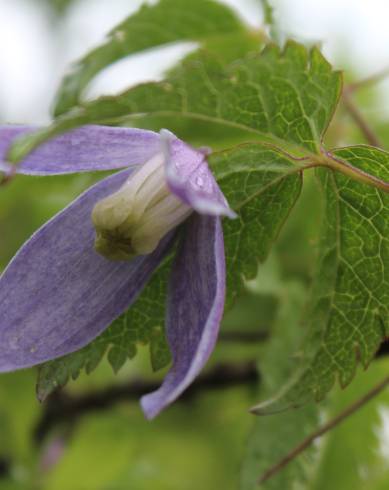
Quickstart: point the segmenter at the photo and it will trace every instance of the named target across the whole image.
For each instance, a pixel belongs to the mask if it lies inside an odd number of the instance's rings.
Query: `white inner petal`
[[[164,157],[162,151],[146,162],[136,173],[129,177],[123,185],[117,192],[97,203],[92,214],[92,219],[97,231],[96,247],[98,251],[109,258],[120,258],[126,255],[126,246],[129,251],[129,256],[139,255],[151,253],[166,234],[186,219],[193,210],[171,193],[167,185],[165,172]]]

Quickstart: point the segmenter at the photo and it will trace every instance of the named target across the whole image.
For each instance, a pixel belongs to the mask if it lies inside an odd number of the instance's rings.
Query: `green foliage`
[[[351,417],[346,420],[327,435],[321,450],[320,459],[310,486],[310,490],[326,490],[330,488],[337,488],[357,490],[384,490],[389,487],[389,472],[387,446],[387,429],[389,410],[389,390],[385,390]],[[389,369],[389,363],[387,359],[381,359],[374,362],[368,371],[358,374],[357,383],[353,383],[348,390],[335,390],[330,400],[327,418],[332,418],[361,398],[387,376]]]
[[[318,422],[318,407],[312,404],[301,409],[277,414],[270,417],[260,417],[256,419],[251,430],[241,473],[240,490],[254,490],[258,487],[256,483],[261,474],[274,465],[315,428]],[[272,328],[272,338],[259,364],[260,371],[263,375],[260,386],[260,395],[264,397],[271,396],[294,368],[296,363],[294,353],[299,347],[304,331],[299,327],[298,319],[305,300],[306,289],[298,282],[294,281],[286,282],[281,280],[278,272],[273,282],[273,291],[280,299],[280,306],[275,323]],[[295,460],[281,472],[261,486],[265,490],[283,490],[297,484],[307,483],[308,475],[308,467],[312,462],[315,451],[311,449],[300,458]],[[257,281],[261,291],[265,288],[260,275]]]
[[[302,151],[316,153],[320,151],[321,140],[334,112],[341,89],[341,74],[333,70],[317,48],[307,51],[305,47],[290,41],[282,53],[276,45],[270,45],[261,52],[226,66],[215,57],[201,52],[177,68],[172,75],[161,82],[141,84],[117,96],[100,98],[70,112],[48,128],[22,140],[12,148],[9,157],[11,161],[18,161],[39,144],[48,138],[77,126],[90,123],[108,123],[130,115],[141,114],[178,116],[198,119],[250,131],[257,135],[275,140],[279,143],[297,146]]]
[[[227,306],[231,304],[243,289],[245,280],[254,278],[257,273],[258,263],[265,260],[278,233],[299,195],[301,188],[301,169],[295,161],[282,152],[270,146],[261,144],[247,144],[211,155],[209,161],[220,186],[230,205],[238,215],[237,220],[224,220],[223,226],[224,230],[225,246],[227,269]]]
[[[321,241],[321,254],[313,288],[307,318],[311,328],[301,369],[292,384],[283,390],[281,394],[273,400],[258,407],[259,412],[277,411],[289,406],[298,406],[311,399],[321,400],[331,388],[337,378],[344,388],[354,376],[358,360],[367,367],[382,341],[389,335],[389,223],[385,216],[389,209],[389,195],[377,189],[368,187],[333,171],[319,170],[318,175],[322,186],[326,204],[323,215],[324,222]],[[378,149],[362,146],[356,146],[333,151],[336,157],[366,173],[370,173],[385,181],[389,181],[389,154]]]
[[[113,29],[106,42],[89,53],[72,67],[71,71],[64,79],[58,94],[55,112],[57,116],[78,104],[83,90],[91,79],[105,67],[127,56],[158,46],[179,41],[205,41],[209,38],[213,43],[217,37],[227,34],[244,32],[244,27],[231,10],[221,4],[208,0],[197,0],[188,7],[186,0],[161,0],[155,5],[143,5],[140,10]]]
[[[88,117],[93,111],[97,111],[105,117],[117,117],[122,110],[127,113],[168,113],[187,117],[198,118],[255,132],[265,136],[303,147],[313,152],[318,151],[321,137],[327,126],[337,102],[341,86],[341,79],[339,73],[333,71],[315,47],[309,54],[304,47],[295,43],[289,42],[282,54],[275,45],[270,45],[260,54],[254,54],[241,61],[237,61],[226,67],[214,57],[199,54],[196,60],[189,60],[169,78],[160,83],[150,83],[137,86],[116,98],[116,107],[109,103],[109,98],[104,98],[84,107],[80,112],[80,117]]]
[[[319,462],[312,479],[310,490],[326,490],[330,488],[361,490],[384,490],[389,487],[389,474],[387,436],[387,427],[389,411],[389,390],[385,390],[360,410],[329,433],[321,447]],[[389,369],[388,358],[375,361],[367,372],[359,373],[355,382],[346,390],[335,390],[331,398],[326,418],[332,418],[361,398],[387,376]]]

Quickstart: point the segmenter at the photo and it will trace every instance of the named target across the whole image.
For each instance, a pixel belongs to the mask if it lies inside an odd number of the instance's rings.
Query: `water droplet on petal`
[[[201,188],[202,187],[204,186],[204,180],[203,178],[199,176],[199,177],[196,178],[196,185]]]

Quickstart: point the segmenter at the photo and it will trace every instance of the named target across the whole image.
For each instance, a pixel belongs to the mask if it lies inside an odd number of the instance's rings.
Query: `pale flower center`
[[[92,220],[96,230],[95,250],[110,260],[126,260],[138,255],[148,254],[155,250],[162,238],[171,230],[186,219],[193,210],[172,194],[168,188],[166,183],[164,163],[164,157],[161,152],[149,160],[132,175],[126,181],[118,191],[97,203],[92,212]]]

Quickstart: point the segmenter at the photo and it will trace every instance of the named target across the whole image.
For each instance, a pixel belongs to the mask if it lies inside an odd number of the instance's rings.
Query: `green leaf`
[[[250,434],[241,472],[240,490],[254,490],[258,488],[257,481],[262,474],[276,463],[313,431],[318,422],[318,410],[316,405],[312,404],[299,410],[286,412],[267,417],[260,417],[255,420]],[[283,380],[294,367],[296,360],[292,354],[298,347],[301,340],[302,330],[299,326],[299,319],[305,298],[306,290],[300,283],[292,281],[285,283],[284,279],[276,276],[273,287],[279,298],[280,304],[279,313],[271,332],[272,337],[270,342],[263,354],[259,363],[259,369],[262,374],[260,388],[260,394],[264,397],[269,396],[282,384]],[[312,462],[315,451],[312,447],[301,457],[296,459],[282,471],[259,487],[268,490],[283,490],[291,488],[297,488],[296,483],[303,484],[308,478],[307,468]],[[262,273],[261,269],[257,281],[263,289]]]
[[[290,41],[281,53],[276,45],[269,45],[259,54],[251,55],[226,67],[214,57],[204,54],[196,60],[184,62],[181,68],[175,71],[175,76],[158,83],[150,83],[137,86],[118,97],[115,102],[126,113],[166,113],[208,120],[217,123],[251,131],[287,143],[291,143],[313,152],[319,151],[321,138],[331,118],[338,99],[341,87],[341,78],[339,73],[333,71],[331,67],[315,47],[309,54],[304,46]],[[85,108],[85,115],[91,110],[103,110],[109,99],[104,98]]]
[[[176,69],[173,75],[161,82],[139,85],[117,96],[101,98],[86,104],[59,119],[50,127],[20,141],[12,148],[8,158],[12,161],[19,161],[30,151],[48,138],[80,125],[91,123],[110,123],[131,115],[142,114],[187,117],[211,122],[255,133],[284,145],[293,145],[305,154],[309,152],[319,153],[323,135],[331,119],[341,91],[341,74],[333,70],[317,48],[307,51],[305,47],[294,42],[288,42],[282,53],[276,45],[269,45],[259,54],[252,55],[226,66],[215,57],[203,53],[183,63],[180,69]]]
[[[254,278],[257,274],[258,264],[266,259],[273,243],[297,199],[301,190],[301,168],[296,161],[284,153],[268,145],[256,143],[240,145],[232,149],[213,154],[209,157],[209,162],[218,182],[230,205],[238,215],[237,219],[223,221],[227,270],[227,296],[226,307],[230,306],[242,290],[245,280]]]
[[[389,478],[387,426],[389,413],[389,390],[386,389],[337,427],[327,434],[325,443],[321,445],[321,451],[319,464],[315,471],[314,479],[310,486],[310,490],[325,490],[333,488],[360,490],[384,490],[389,488]],[[346,390],[335,390],[328,401],[330,409],[327,413],[327,418],[331,419],[360,399],[389,374],[389,358],[384,358],[373,362],[369,370],[359,373],[355,382]]]
[[[151,364],[154,370],[164,368],[170,361],[170,354],[164,335],[165,302],[167,293],[167,287],[171,266],[172,258],[167,258],[155,273],[138,300],[127,312],[120,317],[102,334],[84,348],[71,354],[46,363],[40,366],[37,383],[37,395],[40,400],[44,400],[55,389],[63,386],[71,379],[76,379],[83,369],[88,373],[93,372],[106,353],[109,362],[116,373],[128,359],[132,359],[137,353],[137,344],[150,345]]]
[[[321,241],[321,251],[310,304],[307,316],[311,329],[305,349],[305,356],[301,367],[290,382],[276,398],[258,406],[258,413],[272,412],[299,405],[313,399],[320,401],[332,387],[337,379],[342,387],[348,385],[354,376],[358,362],[366,368],[383,340],[389,335],[389,222],[387,218],[389,209],[389,195],[375,188],[364,185],[334,171],[321,169],[318,173],[325,197],[324,222]],[[385,181],[389,181],[389,153],[371,147],[358,146],[335,150],[333,154],[344,162]]]
[[[222,34],[239,33],[244,32],[244,26],[229,8],[212,0],[197,0],[188,8],[186,0],[160,0],[156,5],[144,5],[133,15],[129,17],[110,32],[108,38],[104,44],[96,48],[73,65],[70,72],[65,78],[59,90],[55,111],[57,116],[77,105],[84,89],[89,82],[96,74],[109,65],[125,57],[147,49],[179,41],[203,41],[216,38]]]

